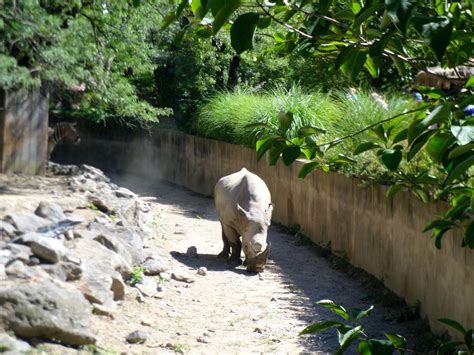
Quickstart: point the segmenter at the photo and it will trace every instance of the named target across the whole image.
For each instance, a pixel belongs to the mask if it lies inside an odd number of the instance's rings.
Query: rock
[[[97,304],[109,304],[113,301],[114,297],[113,291],[111,290],[112,282],[111,277],[100,272],[94,273],[87,269],[84,276],[79,280],[78,288],[89,302]]]
[[[125,243],[121,242],[118,238],[110,234],[106,235],[100,234],[93,238],[96,241],[101,244],[108,249],[120,255],[130,264],[134,264],[134,260],[129,250],[125,245]]]
[[[161,256],[155,255],[153,256],[149,256],[142,265],[143,266],[145,275],[158,275],[169,270],[170,269],[168,263]]]
[[[15,227],[11,224],[5,221],[0,220],[0,239],[2,239],[7,236],[9,237],[13,237],[15,233]]]
[[[91,310],[88,303],[79,291],[66,289],[59,286],[52,282],[44,282],[42,283],[22,284],[16,287],[0,290],[0,319],[17,335],[25,339],[34,338],[43,338],[58,341],[64,344],[77,346],[95,343],[95,337],[89,329]]]
[[[189,283],[193,283],[195,281],[193,277],[180,272],[173,272],[172,275],[171,275],[174,280],[181,282]]]
[[[112,319],[114,319],[115,305],[105,305],[95,304],[93,308],[93,313],[97,315],[107,316],[108,317]]]
[[[136,194],[129,190],[123,187],[121,187],[115,191],[115,195],[118,197],[127,198],[136,198],[137,196]]]
[[[19,260],[15,260],[6,267],[5,270],[6,274],[10,277],[17,278],[27,279],[32,277],[32,274],[29,269],[23,262]]]
[[[40,265],[41,263],[41,262],[39,258],[35,256],[31,256],[29,259],[28,265],[31,266]]]
[[[113,297],[114,301],[122,300],[125,298],[126,286],[120,273],[116,272],[115,273],[112,277],[112,281],[111,290],[112,291],[114,296]]]
[[[80,168],[81,173],[83,173],[86,177],[94,180],[95,181],[100,182],[100,181],[108,183],[110,182],[110,179],[99,169],[89,165],[83,164]]]
[[[64,246],[63,242],[57,239],[46,237],[37,233],[31,232],[22,236],[21,239],[22,242],[29,245],[33,254],[42,259],[51,263],[55,263],[64,258],[67,252],[67,248]]]
[[[41,267],[49,274],[63,281],[74,281],[80,279],[82,272],[82,268],[78,265],[74,263],[65,261],[60,262],[52,265],[42,265]]]
[[[121,256],[105,247],[99,243],[89,238],[85,238],[81,239],[76,239],[75,244],[71,246],[71,251],[72,255],[68,255],[66,259],[70,260],[73,258],[82,260],[82,269],[87,268],[93,270],[90,272],[105,273],[112,276],[114,270],[120,273],[124,280],[128,280],[132,273],[132,269],[129,263]]]
[[[66,218],[43,227],[37,228],[37,233],[43,234],[43,236],[52,238],[60,235],[72,230],[75,226],[81,223],[85,223],[85,219],[81,216],[71,214],[71,215],[66,216]]]
[[[144,276],[141,283],[138,283],[134,285],[143,295],[149,297],[153,297],[158,291],[158,285],[156,281],[152,278],[150,277]]]
[[[196,258],[198,257],[197,250],[198,249],[194,246],[192,246],[188,248],[186,252],[186,256]]]
[[[47,219],[53,222],[57,222],[63,219],[66,217],[62,208],[62,207],[57,204],[52,202],[42,201],[40,203],[35,211],[35,214],[40,217]]]
[[[170,273],[168,272],[163,272],[161,273],[160,274],[160,278],[165,281],[170,281],[171,279],[172,278]]]
[[[141,237],[130,228],[118,226],[105,226],[94,222],[89,224],[88,229],[94,234],[102,236],[103,241],[105,237],[108,241],[106,247],[114,251],[120,255],[132,265],[140,265],[146,257],[143,248],[143,243]],[[131,262],[126,258],[131,257]],[[120,243],[124,248],[119,247]]]
[[[144,332],[140,331],[137,330],[129,334],[126,338],[126,340],[127,342],[132,344],[143,343],[147,340],[148,336],[148,334]]]
[[[101,212],[106,213],[104,214],[110,215],[115,214],[115,213],[114,209],[109,206],[103,199],[96,196],[90,196],[89,199],[89,204]]]
[[[197,338],[197,342],[207,344],[209,343],[209,340],[202,336]]]
[[[148,326],[152,326],[152,325],[154,322],[152,318],[145,317],[141,319],[141,325]]]
[[[4,248],[11,251],[13,257],[12,259],[20,260],[24,262],[25,264],[29,264],[30,257],[34,255],[33,254],[30,247],[28,246],[14,243],[10,243]]]
[[[0,249],[0,264],[5,265],[9,263],[12,259],[13,257],[13,253],[9,250],[4,249]]]
[[[59,344],[49,343],[43,343],[38,345],[35,349],[37,351],[33,351],[32,350],[31,355],[41,355],[45,354],[50,355],[77,355],[81,353],[77,350],[72,348],[69,348]],[[87,354],[89,353],[88,351]]]
[[[5,280],[7,277],[5,266],[2,264],[0,264],[0,281],[3,280]]]
[[[80,183],[77,187],[79,191],[86,192],[91,192],[93,193],[97,191],[97,183],[94,181],[90,179],[86,179]]]
[[[201,267],[197,270],[197,274],[201,276],[206,276],[208,271],[206,267]]]
[[[10,352],[11,354],[18,353],[23,353],[28,351],[32,348],[31,347],[27,342],[17,339],[5,333],[0,333],[0,352],[3,353]]]
[[[75,165],[63,165],[55,163],[48,161],[47,164],[47,169],[56,175],[65,175],[69,176],[71,175],[75,175],[79,173],[79,167]]]
[[[4,220],[8,223],[12,225],[18,230],[24,233],[27,232],[35,232],[39,228],[49,224],[50,222],[47,220],[37,216],[37,215],[30,213],[19,213],[17,214],[11,214],[7,216]]]

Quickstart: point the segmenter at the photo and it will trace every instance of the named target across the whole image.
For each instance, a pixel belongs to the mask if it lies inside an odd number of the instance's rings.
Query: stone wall
[[[257,162],[255,151],[243,147],[192,136],[169,130],[159,130],[150,137],[129,142],[119,141],[104,141],[88,138],[78,147],[71,147],[56,157],[61,161],[88,163],[107,170],[117,170],[141,175],[145,179],[164,179],[205,195],[212,195],[214,185],[220,177],[245,167],[262,177],[270,189],[275,206],[273,220],[285,225],[299,224],[306,235],[316,242],[323,244],[330,242],[333,250],[344,252],[352,264],[365,270],[383,281],[386,286],[411,303],[420,301],[422,315],[427,317],[434,332],[441,332],[447,329],[436,320],[443,317],[457,320],[468,328],[474,328],[474,251],[460,247],[462,234],[448,233],[443,239],[442,250],[437,250],[429,235],[420,233],[428,221],[447,207],[442,204],[424,204],[409,193],[400,193],[390,200],[385,197],[386,187],[380,186],[362,187],[359,180],[332,173],[315,172],[302,181],[296,176],[302,164],[298,162],[289,168],[281,164],[271,168],[264,160]]]
[[[49,100],[46,94],[39,90],[33,91],[27,90],[7,91],[0,89],[0,173],[7,173],[40,174],[44,172],[46,160],[48,121],[48,114]]]

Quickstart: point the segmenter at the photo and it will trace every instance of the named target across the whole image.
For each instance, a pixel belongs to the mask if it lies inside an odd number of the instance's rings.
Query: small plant
[[[336,321],[325,321],[313,324],[307,327],[300,332],[301,335],[319,332],[330,329],[335,328],[337,331],[339,343],[339,348],[336,354],[343,354],[354,341],[358,341],[358,347],[359,353],[366,355],[375,354],[391,354],[397,349],[401,354],[405,350],[406,344],[406,340],[403,336],[391,333],[385,333],[386,339],[370,339],[365,333],[363,326],[357,324],[360,320],[368,316],[375,307],[371,305],[367,310],[351,309],[347,310],[343,307],[330,300],[319,300],[316,304],[323,306],[344,319],[344,323]]]
[[[177,343],[178,344],[174,344],[173,349],[176,353],[183,353],[188,350],[189,350],[189,346],[185,344]]]
[[[88,208],[95,211],[99,211],[98,207],[92,202],[91,201],[88,205]]]
[[[343,354],[351,344],[358,341],[358,353],[365,355],[381,355],[397,353],[402,355],[406,352],[416,352],[406,348],[406,339],[402,336],[394,333],[384,332],[386,339],[377,339],[369,338],[359,321],[370,315],[374,308],[374,305],[365,310],[355,309],[347,309],[331,300],[320,300],[315,303],[326,308],[344,319],[344,322],[332,321],[324,321],[312,324],[301,331],[300,335],[315,333],[325,331],[329,329],[336,329],[339,343],[339,348],[335,354]],[[444,318],[439,321],[453,328],[463,335],[465,341],[444,341],[437,347],[436,354],[450,354],[457,350],[457,354],[473,355],[474,351],[474,329],[467,330],[459,323],[453,320]],[[411,308],[417,309],[420,306],[417,304]]]
[[[144,268],[141,266],[136,266],[138,265],[134,266],[131,277],[129,281],[129,284],[132,286],[136,284],[140,283],[143,281],[144,273]]]
[[[168,280],[170,279],[166,278],[159,276],[158,281],[159,285],[163,285],[168,282],[170,281]]]
[[[459,323],[455,321],[450,319],[443,318],[437,320],[449,326],[457,331],[462,334],[464,338],[464,342],[460,342],[454,341],[446,342],[441,345],[439,349],[439,353],[446,354],[451,352],[454,350],[458,350],[458,354],[467,354],[472,355],[474,352],[474,329],[467,330]]]

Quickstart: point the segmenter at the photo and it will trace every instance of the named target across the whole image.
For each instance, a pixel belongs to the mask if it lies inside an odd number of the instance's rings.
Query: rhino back
[[[247,210],[252,208],[252,206],[267,206],[271,201],[271,195],[264,181],[256,175],[243,168],[242,170],[224,177],[219,180],[215,187],[215,203],[219,218],[224,223],[229,224],[233,224],[237,218],[237,203]]]

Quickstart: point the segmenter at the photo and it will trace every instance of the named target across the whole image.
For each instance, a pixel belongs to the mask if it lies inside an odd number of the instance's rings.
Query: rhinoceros
[[[245,257],[245,264],[249,272],[262,272],[265,267],[270,249],[270,244],[267,244],[267,231],[270,225],[273,208],[270,193],[264,181],[256,175],[244,168],[237,172],[223,177],[217,182],[214,192],[216,209],[222,228],[222,237],[224,244],[223,251],[217,256],[227,259],[231,262],[241,263],[240,254],[243,246]]]

